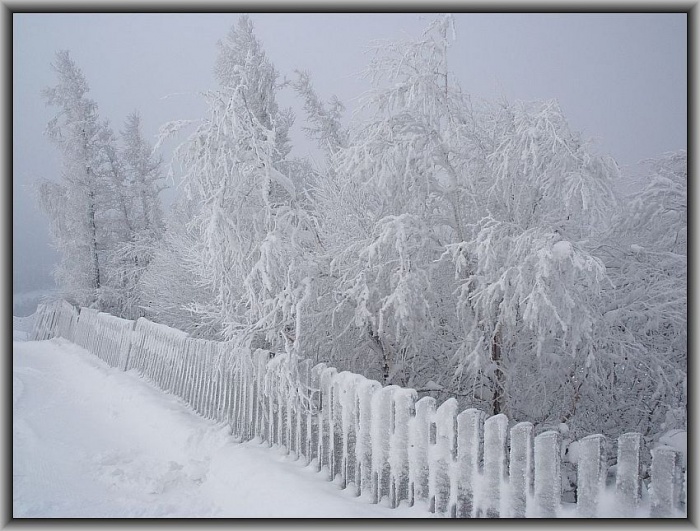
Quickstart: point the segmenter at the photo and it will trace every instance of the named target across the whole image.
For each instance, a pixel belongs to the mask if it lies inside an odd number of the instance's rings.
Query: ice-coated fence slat
[[[253,435],[253,423],[255,418],[253,405],[254,391],[254,371],[252,355],[250,352],[241,353],[241,360],[242,364],[241,371],[241,385],[240,428],[240,438],[244,440],[252,439]]]
[[[341,487],[346,488],[349,481],[355,483],[356,453],[357,427],[356,420],[356,409],[357,405],[356,396],[356,388],[361,376],[344,371],[335,376],[333,382],[334,394],[334,424],[335,438],[334,455],[341,478]]]
[[[451,482],[452,473],[455,467],[456,447],[456,421],[458,405],[456,399],[451,398],[442,403],[436,411],[434,417],[434,439],[429,442],[429,488],[430,510],[438,514],[445,515],[451,510]]]
[[[298,397],[299,399],[298,408],[296,412],[296,435],[295,452],[298,457],[303,459],[306,465],[310,462],[308,451],[308,420],[311,403],[311,395],[310,391],[311,381],[311,360],[306,359],[301,361],[298,365],[299,383]]]
[[[484,421],[486,417],[484,412],[470,407],[457,415],[457,460],[453,483],[456,483],[456,516],[462,518],[470,518],[477,517],[476,493],[483,451],[483,439]]]
[[[254,436],[258,437],[263,441],[267,441],[269,446],[267,417],[268,415],[268,400],[265,394],[265,380],[266,367],[269,357],[268,352],[258,349],[253,353],[254,385],[254,396],[252,404],[255,418]]]
[[[315,458],[315,468],[317,472],[321,470],[321,458],[319,453],[320,447],[321,400],[321,375],[326,368],[326,363],[320,363],[312,367],[310,377],[310,406],[307,413],[307,445],[306,458],[307,464],[311,463]]]
[[[356,399],[357,403],[356,412],[357,437],[356,442],[356,465],[355,476],[356,480],[355,495],[371,494],[372,490],[372,410],[373,396],[381,390],[381,384],[374,380],[363,379],[358,382],[356,389]]]
[[[372,478],[371,483],[371,497],[372,503],[378,503],[385,497],[390,497],[390,478],[389,449],[391,426],[391,413],[393,401],[393,394],[399,387],[392,384],[379,390],[372,395],[370,419],[372,452],[371,461]]]
[[[293,453],[298,456],[297,440],[298,416],[298,411],[300,406],[299,395],[299,361],[297,356],[290,356],[287,362],[288,366],[287,373],[289,377],[284,386],[282,402],[280,407],[283,412],[284,419],[282,424],[283,432],[283,436],[282,443],[286,449],[286,454]]]
[[[46,325],[48,318],[49,312],[45,303],[39,303],[36,311],[31,333],[29,337],[31,341],[37,341],[44,340],[49,328]]]
[[[409,505],[414,505],[416,500],[429,501],[429,462],[428,453],[430,441],[430,433],[436,407],[436,400],[432,397],[427,396],[422,398],[415,403],[415,416],[409,420],[409,440],[408,457],[411,465],[409,469]]]
[[[535,498],[537,517],[546,518],[555,518],[561,503],[561,437],[558,431],[547,431],[535,437],[534,451],[535,473]]]
[[[320,468],[327,467],[327,478],[332,481],[335,476],[335,470],[333,456],[334,447],[333,426],[333,400],[332,396],[333,392],[332,381],[337,372],[336,368],[326,367],[320,374],[321,408],[319,414],[319,449],[318,454]]]
[[[488,418],[484,424],[484,496],[485,500],[484,509],[486,518],[498,518],[501,513],[501,500],[502,496],[501,487],[506,477],[508,418],[503,413]]]
[[[668,447],[660,447],[652,450],[651,474],[652,478],[650,497],[650,518],[666,518],[673,517],[679,508],[680,495],[682,487],[681,466],[681,454],[675,449]]]
[[[280,361],[279,357],[272,362],[266,364],[264,378],[264,388],[263,392],[266,402],[266,410],[265,437],[270,445],[278,443],[278,411],[277,406],[279,390],[279,365]]]
[[[641,498],[641,462],[640,458],[641,454],[641,434],[637,433],[627,433],[622,435],[618,439],[616,490],[617,496],[623,515],[629,517],[633,516]]]
[[[525,518],[528,500],[532,494],[533,480],[534,450],[533,446],[534,428],[530,422],[523,422],[514,426],[510,432],[510,458],[509,467],[510,489],[510,517],[517,518]]]
[[[606,438],[602,435],[598,434],[585,437],[579,441],[579,451],[577,465],[577,503],[579,517],[596,517],[598,513],[598,508],[601,495],[605,486],[605,481],[607,473],[607,468],[605,450]]]
[[[409,500],[409,457],[408,453],[409,439],[409,423],[415,414],[415,403],[417,399],[417,392],[413,389],[398,388],[393,394],[393,405],[391,423],[392,428],[389,447],[389,460],[391,477],[390,490],[390,507],[397,507],[401,500]]]

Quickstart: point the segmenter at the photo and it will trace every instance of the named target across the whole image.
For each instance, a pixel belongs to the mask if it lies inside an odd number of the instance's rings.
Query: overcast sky
[[[597,151],[612,155],[622,167],[671,150],[687,148],[687,18],[685,14],[456,14],[457,39],[451,52],[451,66],[463,89],[478,97],[518,100],[557,99],[573,128],[596,140]],[[49,272],[56,257],[49,247],[47,220],[37,208],[30,189],[39,178],[57,178],[61,170],[58,153],[42,134],[53,112],[41,99],[41,89],[57,82],[50,65],[57,50],[68,49],[86,77],[102,117],[109,120],[118,132],[126,116],[135,109],[141,111],[145,133],[153,138],[161,124],[171,120],[201,118],[205,110],[197,93],[216,87],[213,72],[217,43],[237,20],[236,14],[13,14],[13,293],[50,286]],[[426,14],[252,14],[255,31],[272,63],[282,75],[290,75],[295,68],[309,71],[317,91],[325,100],[335,93],[352,111],[357,97],[369,86],[357,75],[367,64],[366,46],[376,39],[417,36],[432,17]],[[300,131],[304,116],[299,110],[293,138],[301,155],[309,149]],[[280,96],[280,105],[300,107],[289,90]]]

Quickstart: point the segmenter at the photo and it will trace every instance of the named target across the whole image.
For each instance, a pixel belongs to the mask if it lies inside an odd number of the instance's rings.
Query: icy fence
[[[200,416],[226,423],[238,440],[258,439],[300,459],[326,477],[374,503],[398,504],[424,503],[441,517],[686,517],[687,475],[681,453],[667,446],[652,449],[651,482],[647,493],[640,478],[642,436],[636,432],[618,437],[614,483],[608,479],[606,452],[612,445],[603,435],[590,435],[577,442],[577,503],[562,503],[562,442],[558,431],[548,431],[535,436],[533,425],[525,421],[510,427],[506,415],[487,416],[476,408],[458,412],[456,399],[448,399],[438,407],[433,397],[418,398],[415,390],[381,384],[358,375],[282,354],[235,349],[231,344],[191,338],[183,332],[139,318],[135,323],[87,308],[77,309],[63,301],[38,306],[32,337],[35,341],[60,336],[84,347],[110,365],[125,370],[134,369],[164,390],[184,399]]]

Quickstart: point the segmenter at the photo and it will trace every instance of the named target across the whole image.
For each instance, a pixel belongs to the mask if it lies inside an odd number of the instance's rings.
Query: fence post
[[[298,438],[298,413],[299,402],[298,397],[299,379],[300,377],[298,356],[289,354],[287,360],[287,369],[286,373],[288,377],[285,381],[284,389],[282,395],[284,400],[281,406],[283,421],[283,434],[282,443],[285,448],[285,454],[293,453],[298,456],[298,448],[297,444]]]
[[[641,483],[640,479],[641,465],[640,459],[641,447],[641,434],[637,433],[627,433],[622,435],[618,439],[616,489],[617,494],[623,516],[629,517],[634,516],[635,510],[639,503],[641,496]]]
[[[321,405],[319,415],[319,452],[318,450],[320,468],[327,467],[327,477],[329,481],[333,480],[336,472],[333,459],[334,445],[333,414],[333,388],[332,383],[333,379],[337,373],[336,369],[332,367],[326,367],[320,374]]]
[[[254,370],[253,374],[254,386],[254,393],[253,404],[256,415],[256,419],[254,425],[254,437],[259,437],[262,442],[267,442],[269,447],[271,445],[270,436],[267,429],[267,417],[268,413],[267,402],[267,398],[264,391],[264,381],[268,362],[270,357],[269,352],[258,348],[253,354],[253,364]]]
[[[401,500],[409,500],[409,458],[408,454],[409,438],[409,424],[415,413],[415,404],[417,397],[417,393],[414,389],[400,388],[393,393],[393,399],[391,421],[391,431],[389,445],[390,485],[390,503],[392,508],[397,507]]]
[[[215,343],[216,357],[217,388],[215,417],[218,422],[226,420],[228,383],[226,377],[229,373],[228,358],[223,347],[226,343],[220,342]],[[171,388],[174,389],[176,370],[178,366],[174,364],[171,382]],[[178,359],[181,359],[181,355],[178,355]]]
[[[119,366],[123,371],[127,371],[129,367],[129,359],[134,339],[134,331],[136,323],[135,321],[128,321],[129,325],[124,327],[122,334],[122,340],[120,345],[119,360]]]
[[[679,504],[681,487],[681,475],[680,452],[670,447],[660,447],[652,450],[650,508],[650,518],[668,518],[674,516]]]
[[[561,502],[561,437],[558,431],[548,431],[538,435],[535,439],[534,451],[535,473],[535,495],[538,517],[545,518],[555,518]]]
[[[389,385],[378,390],[372,397],[370,422],[371,426],[372,461],[372,503],[379,503],[384,496],[389,497],[390,489],[389,447],[391,424],[392,396],[398,385]]]
[[[507,457],[506,453],[508,428],[508,419],[503,413],[487,418],[484,424],[484,449],[485,509],[487,518],[499,518],[501,514],[501,501],[502,495],[501,486],[506,477],[506,463]]]
[[[256,396],[256,369],[253,354],[250,349],[245,348],[241,353],[243,364],[242,369],[241,402],[241,436],[243,441],[252,440],[255,436],[256,408],[255,406]]]
[[[510,460],[509,467],[511,502],[511,516],[515,518],[525,518],[527,514],[527,508],[528,500],[532,493],[533,481],[533,467],[534,455],[533,443],[534,429],[530,422],[522,422],[514,426],[510,432]]]
[[[437,403],[433,397],[426,396],[415,402],[415,416],[409,420],[409,446],[408,457],[410,462],[409,471],[409,505],[414,505],[416,499],[429,502],[429,450],[431,431]]]
[[[308,439],[308,412],[311,406],[310,386],[311,360],[306,359],[298,362],[298,373],[299,375],[297,395],[296,422],[296,436],[295,451],[298,459],[303,457],[307,466],[309,462],[307,451]]]
[[[381,390],[381,385],[378,381],[361,378],[356,387],[357,400],[356,415],[357,434],[356,445],[355,495],[359,496],[364,493],[371,493],[373,489],[372,462],[373,443],[372,434],[372,405],[374,395]]]
[[[279,354],[267,363],[263,380],[264,384],[263,395],[266,401],[267,419],[266,425],[267,439],[270,446],[274,444],[279,444],[279,394],[281,385],[280,378],[280,365],[282,362],[281,354]]]
[[[341,477],[341,487],[345,488],[349,482],[355,482],[357,435],[357,403],[356,396],[358,384],[362,376],[344,371],[336,376],[333,383],[334,389],[334,420],[336,437],[335,442],[335,458]]]
[[[35,341],[43,339],[43,324],[45,317],[45,313],[46,305],[42,303],[38,303],[37,309],[35,313],[35,317],[30,335],[29,334],[30,341]]]
[[[310,406],[307,418],[307,426],[308,430],[307,435],[308,444],[307,459],[309,463],[316,457],[316,463],[315,468],[318,473],[321,469],[321,456],[319,452],[321,444],[320,442],[322,413],[321,408],[321,375],[326,368],[326,363],[320,363],[311,368],[310,391]]]
[[[477,409],[470,408],[457,415],[457,459],[455,479],[456,497],[456,516],[460,518],[470,518],[479,516],[477,509],[476,496],[476,483],[478,479],[483,451],[483,437],[485,413]]]
[[[431,427],[431,443],[429,447],[429,482],[430,510],[435,513],[444,514],[450,509],[451,485],[451,477],[454,469],[456,445],[455,440],[456,430],[457,402],[455,398],[450,398],[438,407],[434,416],[434,423]]]
[[[605,448],[606,438],[600,434],[586,436],[579,441],[579,453],[577,463],[577,500],[578,512],[581,517],[592,518],[597,516],[600,496],[605,486],[607,471]]]

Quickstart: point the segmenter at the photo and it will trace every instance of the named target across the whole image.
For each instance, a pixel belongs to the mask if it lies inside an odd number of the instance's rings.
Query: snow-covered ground
[[[317,517],[364,518],[431,517],[425,506],[390,508],[358,499],[292,458],[283,456],[278,448],[268,448],[255,442],[235,443],[225,426],[200,418],[179,399],[161,392],[134,373],[111,368],[85,350],[60,338],[41,342],[14,341],[13,350],[13,517]]]

